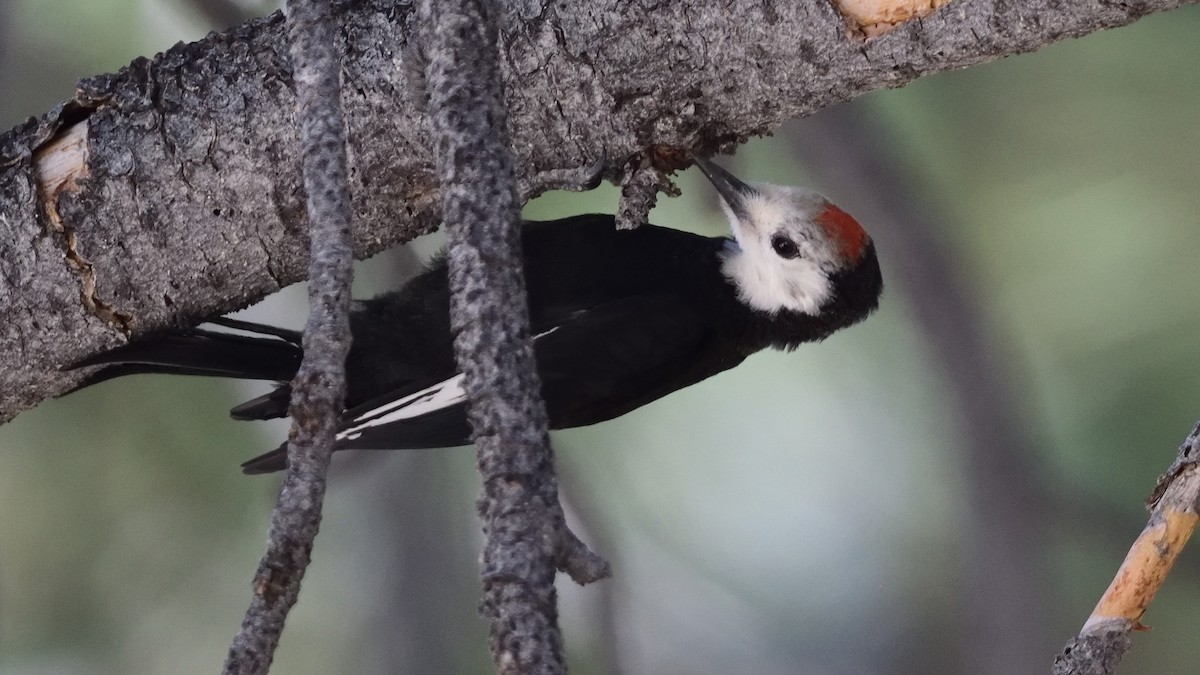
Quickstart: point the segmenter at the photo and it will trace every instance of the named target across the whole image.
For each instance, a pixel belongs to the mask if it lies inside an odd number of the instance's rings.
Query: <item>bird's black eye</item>
[[[791,259],[799,256],[799,250],[797,246],[794,242],[783,235],[777,234],[772,237],[771,241],[771,245],[776,254],[785,259]]]

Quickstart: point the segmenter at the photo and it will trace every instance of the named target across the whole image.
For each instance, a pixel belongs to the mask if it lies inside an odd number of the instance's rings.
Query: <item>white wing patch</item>
[[[366,412],[352,420],[355,425],[338,432],[336,440],[353,440],[359,438],[367,429],[421,416],[459,404],[466,400],[466,395],[462,385],[464,376],[459,374],[447,380]]]
[[[462,403],[467,399],[463,385],[464,375],[460,373],[453,377],[432,386],[365,412],[352,420],[353,425],[337,433],[336,440],[340,441],[357,439],[368,429],[422,416]],[[560,326],[556,326],[533,337],[535,341],[558,330]]]

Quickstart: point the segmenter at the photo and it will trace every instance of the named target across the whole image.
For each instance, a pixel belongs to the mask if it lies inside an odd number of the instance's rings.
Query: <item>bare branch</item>
[[[469,415],[484,488],[478,504],[486,540],[483,555],[484,598],[481,611],[491,620],[491,652],[501,673],[566,673],[565,656],[557,621],[555,567],[584,568],[594,576],[608,569],[566,527],[557,492],[547,418],[533,356],[524,277],[520,254],[520,210],[499,75],[495,10],[486,0],[424,0],[420,6],[422,42],[427,59],[426,84],[447,231],[452,324],[456,333],[455,350],[469,398]]]
[[[1056,658],[1053,669],[1054,675],[1111,675],[1131,645],[1131,631],[1142,628],[1140,621],[1170,572],[1178,556],[1200,521],[1200,438],[1200,423],[1197,424],[1178,450],[1176,459],[1159,481],[1150,499],[1151,515],[1145,527],[1132,546],[1116,575],[1077,636],[1069,641]]]
[[[255,575],[253,600],[230,649],[224,670],[227,675],[268,672],[288,613],[296,601],[318,529],[337,422],[345,394],[345,361],[350,345],[349,311],[353,259],[350,238],[350,201],[343,114],[340,103],[340,67],[342,46],[329,0],[289,0],[288,19],[297,94],[297,106],[311,245],[309,295],[310,311],[303,338],[304,357],[292,386],[293,395],[289,412],[292,422],[288,447],[288,466],[272,517],[267,550]]]

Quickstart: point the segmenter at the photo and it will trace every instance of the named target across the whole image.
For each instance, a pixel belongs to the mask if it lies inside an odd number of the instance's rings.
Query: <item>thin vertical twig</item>
[[[481,0],[422,0],[419,10],[430,120],[443,201],[442,217],[448,232],[452,324],[456,333],[455,354],[463,373],[483,490],[478,505],[485,533],[482,612],[490,621],[490,648],[500,673],[565,673],[566,666],[561,633],[557,625],[556,568],[565,568],[581,582],[607,574],[607,565],[593,555],[567,530],[559,501],[546,415],[534,362],[520,246],[520,206],[500,84],[497,15],[501,6]]]
[[[328,466],[345,389],[344,363],[350,346],[349,314],[353,256],[350,237],[350,206],[344,124],[340,99],[341,46],[330,0],[290,0],[286,8],[297,102],[303,170],[311,243],[309,274],[310,311],[303,338],[304,359],[293,383],[287,469],[271,521],[268,545],[255,577],[252,602],[232,644],[223,670],[227,675],[268,672],[289,610],[295,604],[319,526]]]

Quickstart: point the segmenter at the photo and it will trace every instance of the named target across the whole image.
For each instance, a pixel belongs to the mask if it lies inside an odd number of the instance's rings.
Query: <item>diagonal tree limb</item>
[[[81,375],[61,373],[62,366],[147,332],[182,325],[248,304],[304,276],[305,258],[292,81],[281,17],[273,15],[133,63],[121,72],[83,80],[71,101],[0,137],[0,375],[0,421],[72,387]],[[900,86],[919,76],[1030,51],[1050,42],[1132,22],[1145,14],[1188,4],[1190,0],[1137,1],[957,0],[865,44],[847,36],[843,20],[826,0],[771,3],[681,0],[650,9],[620,0],[515,3],[501,18],[501,68],[521,192],[535,194],[544,173],[608,157],[610,179],[659,155],[657,148],[701,154],[874,89]],[[347,0],[336,5],[348,48],[342,99],[349,130],[351,177],[356,218],[355,253],[361,257],[434,228],[439,203],[426,122],[412,92],[411,6],[389,0]]]
[[[288,446],[288,466],[271,520],[268,545],[255,577],[253,599],[227,657],[224,672],[229,675],[267,673],[290,609],[295,604],[320,524],[326,476],[345,391],[345,361],[350,345],[349,313],[353,258],[350,243],[350,200],[343,115],[340,104],[341,46],[328,0],[289,0],[287,8],[292,60],[296,71],[297,109],[311,244],[309,295],[310,311],[303,337],[304,358],[293,383],[293,395],[289,412],[292,422]]]
[[[1144,629],[1140,621],[1162,585],[1200,520],[1200,423],[1197,423],[1178,451],[1176,460],[1161,477],[1148,502],[1151,514],[1146,526],[1135,541],[1110,585],[1097,604],[1078,635],[1069,641],[1054,660],[1053,675],[1112,675],[1132,642],[1132,630]]]
[[[520,247],[520,204],[506,125],[506,113],[500,80],[495,11],[502,5],[484,0],[424,0],[420,5],[420,30],[427,66],[428,107],[449,242],[448,259],[456,359],[462,369],[483,491],[478,504],[484,531],[482,612],[491,621],[490,642],[493,659],[500,673],[566,673],[565,654],[557,623],[556,568],[562,566],[581,582],[607,574],[607,567],[568,530],[559,501],[548,432],[548,422],[534,360]]]

